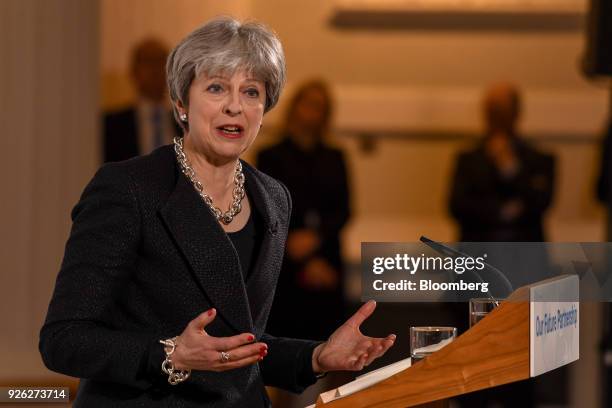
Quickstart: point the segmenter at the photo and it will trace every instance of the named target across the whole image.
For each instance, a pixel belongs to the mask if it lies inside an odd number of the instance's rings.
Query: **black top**
[[[240,260],[242,274],[245,282],[250,276],[256,266],[258,255],[263,237],[264,229],[264,224],[261,216],[256,209],[252,207],[248,221],[242,229],[227,234],[232,242]],[[296,359],[297,371],[299,373],[298,381],[302,383],[307,383],[311,382],[315,375],[312,368],[312,353],[303,353]]]
[[[240,260],[241,271],[244,281],[247,280],[255,266],[259,249],[263,236],[263,221],[257,211],[251,207],[251,213],[246,224],[242,229],[235,232],[231,232],[227,234],[232,242]]]

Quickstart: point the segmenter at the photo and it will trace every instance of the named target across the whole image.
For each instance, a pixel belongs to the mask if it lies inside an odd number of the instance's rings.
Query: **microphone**
[[[450,247],[430,239],[422,235],[419,240],[437,252],[454,258],[457,257],[469,257],[469,255]],[[514,290],[511,283],[501,271],[486,262],[483,262],[486,271],[490,272],[500,279],[503,284],[508,291],[507,296]],[[498,301],[487,288],[487,294],[489,298],[495,302],[496,306],[500,306]],[[480,275],[475,270],[470,270],[482,284],[484,281]]]

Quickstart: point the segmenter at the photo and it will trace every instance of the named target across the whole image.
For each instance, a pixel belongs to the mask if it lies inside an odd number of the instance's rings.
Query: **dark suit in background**
[[[275,338],[264,333],[281,265],[291,209],[289,194],[281,184],[244,163],[247,193],[264,224],[263,238],[254,268],[244,282],[239,258],[230,240],[192,185],[180,171],[171,145],[139,158],[103,166],[86,188],[72,213],[73,225],[45,323],[40,333],[40,351],[48,369],[82,379],[74,407],[261,407],[269,405],[264,383],[299,392],[315,381],[311,363],[312,351],[318,342]],[[258,364],[224,372],[194,371],[188,380],[175,386],[169,385],[160,367],[165,355],[159,340],[179,335],[191,320],[210,307],[215,307],[219,313],[206,330],[211,336],[223,337],[249,332],[269,346],[268,356]]]
[[[502,174],[486,152],[486,138],[474,149],[459,155],[452,180],[450,202],[450,212],[460,225],[460,240],[464,242],[541,242],[546,240],[543,230],[543,217],[552,200],[554,183],[554,157],[536,150],[520,139],[514,137],[511,142],[518,164],[518,170],[510,176]],[[533,381],[530,380],[465,395],[458,399],[463,408],[486,408],[489,402],[497,400],[504,407],[518,407],[527,408],[535,406],[535,389]],[[452,311],[455,315],[455,321],[461,333],[469,328],[467,304],[458,303],[453,305]],[[509,219],[504,217],[503,208],[510,201],[521,202],[522,210],[516,217]],[[515,268],[505,271],[513,283],[520,281],[521,277],[512,275]],[[547,254],[536,251],[546,265]]]
[[[603,138],[601,151],[600,168],[597,184],[597,197],[600,202],[605,205],[608,213],[608,219],[606,232],[607,240],[612,241],[612,216],[611,218],[612,210],[612,119],[609,124],[606,132]]]
[[[106,113],[103,119],[103,132],[102,149],[104,162],[122,161],[140,155],[144,155],[163,145],[171,143],[174,136],[180,136],[182,132],[172,117],[172,113],[167,105],[165,65],[169,53],[167,44],[156,37],[147,37],[137,43],[131,51],[130,60],[130,76],[136,95],[136,99],[132,107],[120,110]],[[154,107],[156,111],[156,115],[151,111]]]
[[[607,218],[605,235],[608,242],[612,241],[612,120],[610,120],[607,130],[602,141],[601,152],[600,167],[596,191],[597,199],[605,206],[607,214]],[[609,302],[604,307],[604,316],[603,321],[604,333],[601,344],[602,353],[612,353],[612,309]],[[612,406],[612,365],[606,363],[603,385],[604,385],[606,406]],[[608,270],[612,270],[612,256],[608,255],[606,261]]]
[[[484,142],[474,150],[460,154],[457,160],[451,186],[450,211],[459,224],[461,242],[540,242],[545,240],[542,223],[543,216],[552,201],[554,181],[554,157],[536,150],[520,139],[513,141],[516,156],[520,164],[517,173],[510,177],[504,177],[485,153]],[[503,205],[511,200],[521,200],[524,208],[521,214],[514,219],[504,219],[502,212]]]
[[[109,113],[104,116],[103,145],[103,162],[109,162],[122,161],[140,155],[140,149],[138,139],[138,128],[135,107]]]
[[[125,109],[109,112],[103,116],[103,162],[109,162],[122,161],[145,153],[140,142],[141,138],[140,134],[141,130],[139,126],[138,111],[136,107],[131,107]],[[181,135],[181,131],[172,117],[171,111],[166,112],[167,118],[172,124],[171,128],[173,132],[172,137]],[[169,142],[167,136],[162,144]]]

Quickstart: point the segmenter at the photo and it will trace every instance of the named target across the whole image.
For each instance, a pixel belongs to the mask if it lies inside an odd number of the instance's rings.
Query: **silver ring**
[[[230,360],[230,355],[228,352],[222,351],[220,353],[220,361],[223,363],[229,362]]]

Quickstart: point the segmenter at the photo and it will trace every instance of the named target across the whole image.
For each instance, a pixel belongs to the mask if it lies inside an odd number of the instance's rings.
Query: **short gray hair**
[[[284,53],[280,41],[273,31],[261,23],[251,21],[242,23],[230,17],[217,17],[193,31],[178,44],[169,54],[166,66],[168,88],[171,100],[188,106],[189,89],[193,80],[201,74],[212,75],[221,73],[232,74],[239,69],[244,69],[257,79],[264,82],[266,91],[265,112],[273,108],[277,103],[286,80],[286,71]],[[175,119],[185,130],[185,123],[180,121],[177,109],[173,106]]]

